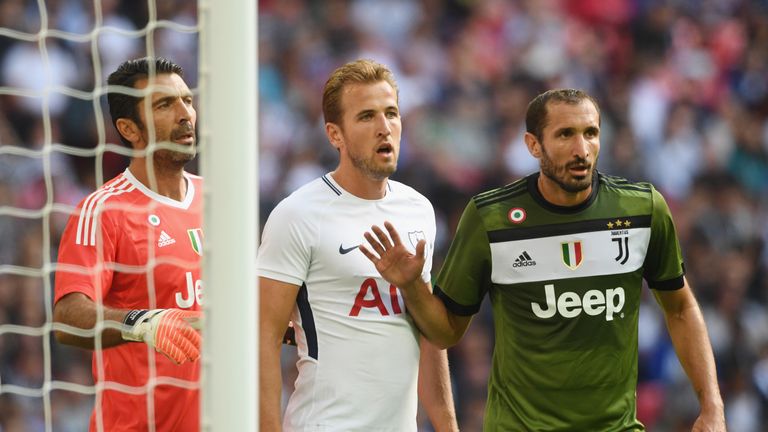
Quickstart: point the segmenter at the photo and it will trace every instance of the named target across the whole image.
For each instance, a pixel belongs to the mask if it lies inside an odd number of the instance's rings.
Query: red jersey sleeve
[[[96,191],[80,203],[77,209],[70,217],[60,242],[55,280],[55,292],[54,303],[69,293],[80,292],[95,301],[103,299],[110,289],[113,277],[116,248],[119,232],[112,217],[98,200]]]

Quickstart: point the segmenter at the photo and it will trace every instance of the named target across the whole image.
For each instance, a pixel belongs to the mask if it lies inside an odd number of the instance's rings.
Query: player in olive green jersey
[[[638,318],[643,278],[647,281],[663,311],[674,347],[699,399],[701,410],[693,431],[725,431],[724,414],[711,347],[700,309],[685,279],[681,253],[670,212],[661,194],[648,183],[634,183],[595,171],[600,144],[600,116],[597,102],[583,91],[566,89],[544,92],[528,105],[525,140],[530,153],[540,161],[540,171],[502,188],[476,195],[467,205],[432,296],[431,286],[417,277],[424,262],[424,241],[417,247],[415,255],[408,252],[391,224],[385,221],[386,232],[375,225],[365,236],[371,248],[360,246],[385,279],[399,287],[418,328],[435,344],[446,347],[454,345],[463,335],[486,293],[491,299],[496,337],[484,424],[485,431],[634,431],[645,430],[636,417]]]

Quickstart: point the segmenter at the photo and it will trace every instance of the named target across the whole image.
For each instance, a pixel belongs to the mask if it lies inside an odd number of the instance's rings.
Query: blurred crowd
[[[551,87],[578,87],[593,94],[602,106],[600,171],[634,180],[651,181],[666,196],[674,215],[686,262],[687,276],[701,304],[715,352],[729,430],[743,432],[768,431],[768,131],[768,0],[259,0],[259,195],[262,224],[275,204],[299,186],[333,169],[338,157],[324,135],[320,100],[325,79],[334,68],[354,58],[372,58],[393,68],[399,87],[404,136],[396,179],[414,186],[434,203],[438,221],[435,270],[439,269],[461,212],[472,194],[506,184],[539,168],[522,141],[526,103],[537,94]],[[43,431],[47,412],[57,431],[84,431],[93,397],[65,384],[43,391],[46,381],[91,385],[89,353],[60,346],[49,338],[51,285],[50,268],[67,211],[96,186],[126,167],[125,157],[112,152],[78,153],[94,149],[98,143],[118,143],[103,102],[54,91],[41,98],[43,88],[70,88],[91,93],[123,59],[147,54],[145,36],[105,31],[96,35],[96,62],[92,42],[49,37],[44,44],[0,36],[0,324],[19,324],[38,330],[24,334],[0,330],[0,384],[33,389],[28,393],[0,393],[0,431]],[[640,322],[638,415],[651,431],[687,431],[698,412],[697,400],[673,352],[661,314],[650,290],[645,290]],[[100,0],[100,16],[89,0],[47,0],[44,20],[34,0],[0,0],[0,27],[37,35],[42,26],[78,35],[91,33],[94,23],[130,31],[145,30],[150,12],[146,1]],[[484,305],[460,344],[449,350],[457,410],[462,431],[481,430],[493,336],[488,304]],[[162,26],[152,30],[152,50],[183,65],[191,88],[197,85],[197,36]],[[193,27],[197,21],[196,0],[158,0],[156,18]],[[295,362],[295,349],[284,349],[286,368]],[[64,151],[51,152],[46,143],[62,143]],[[285,389],[291,389],[293,376],[285,374]],[[8,86],[26,91],[12,94]]]

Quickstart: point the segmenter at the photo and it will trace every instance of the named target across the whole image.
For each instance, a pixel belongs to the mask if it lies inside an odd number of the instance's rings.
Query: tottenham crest
[[[422,231],[412,231],[407,233],[411,244],[415,248],[419,241],[422,240],[426,240],[426,236],[424,232]]]
[[[202,256],[202,250],[203,232],[202,228],[197,228],[195,229],[191,229],[187,230],[188,236],[190,240],[192,248],[198,255]]]

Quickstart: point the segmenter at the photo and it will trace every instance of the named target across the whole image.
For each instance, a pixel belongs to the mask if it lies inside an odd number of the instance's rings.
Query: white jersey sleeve
[[[275,280],[300,286],[306,281],[311,255],[311,237],[315,235],[316,229],[308,218],[302,216],[302,210],[295,208],[296,200],[283,200],[272,212],[268,218],[264,228],[258,253],[258,275]]]

